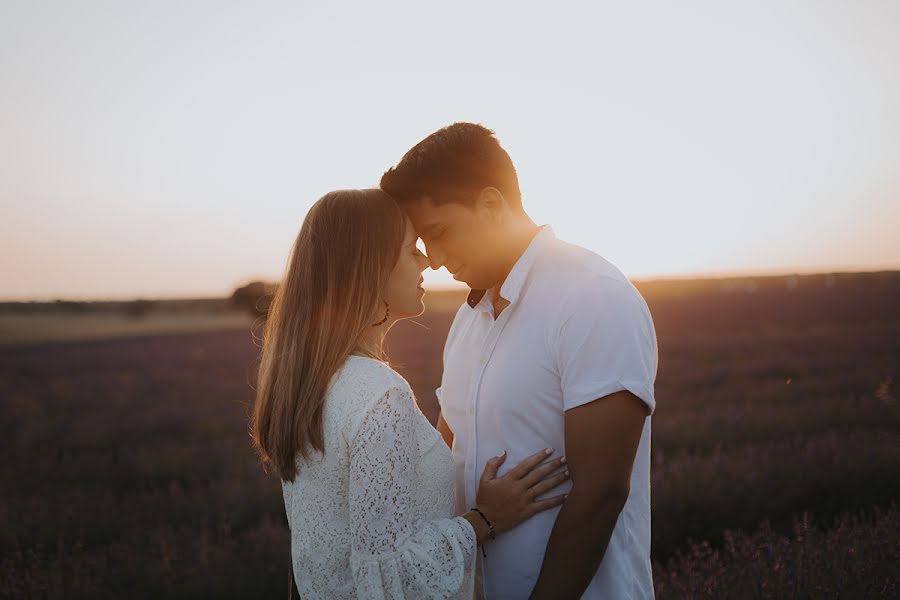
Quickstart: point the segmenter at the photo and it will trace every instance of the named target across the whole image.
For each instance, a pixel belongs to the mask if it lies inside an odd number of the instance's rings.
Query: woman
[[[408,383],[386,364],[381,342],[394,322],[423,313],[422,271],[430,262],[416,247],[416,234],[405,215],[390,196],[379,190],[347,190],[328,193],[313,206],[304,220],[267,320],[251,432],[260,454],[281,476],[292,545],[293,572],[302,598],[472,598],[476,544],[513,527],[537,512],[561,505],[564,496],[532,501],[563,482],[568,474],[560,472],[564,459],[547,460],[552,450],[540,451],[502,476],[496,477],[506,453],[486,463],[474,508],[456,516],[453,505],[453,468],[450,449],[418,409]]]

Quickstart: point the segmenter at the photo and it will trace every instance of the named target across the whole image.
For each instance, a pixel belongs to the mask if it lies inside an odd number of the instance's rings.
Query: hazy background
[[[526,208],[539,223],[552,223],[560,237],[598,251],[633,277],[726,273],[885,269],[900,267],[900,18],[900,3],[888,0],[726,3],[716,2],[517,3],[347,2],[1,2],[0,10],[0,299],[223,296],[244,280],[278,278],[296,231],[311,203],[332,188],[369,186],[414,143],[432,131],[457,120],[479,121],[494,129],[519,169]],[[452,282],[443,270],[425,274],[431,286]]]
[[[604,2],[386,3],[0,1],[0,430],[0,598],[265,598],[284,595],[291,545],[279,479],[264,471],[248,435],[266,307],[302,219],[313,202],[332,188],[376,186],[382,172],[423,136],[458,119],[482,122],[495,130],[518,166],[526,207],[538,223],[551,223],[560,237],[602,253],[633,279],[653,314],[659,349],[651,465],[652,566],[658,600],[900,598],[900,453],[900,311],[900,1]],[[466,289],[439,290],[452,281],[445,270],[427,273],[426,313],[395,325],[386,341],[391,366],[407,379],[425,416],[436,422],[444,340]]]

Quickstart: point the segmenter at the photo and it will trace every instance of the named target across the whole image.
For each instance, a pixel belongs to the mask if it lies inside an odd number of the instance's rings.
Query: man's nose
[[[443,265],[444,259],[442,253],[432,247],[428,249],[429,251],[427,255],[430,265],[433,270],[438,270]]]

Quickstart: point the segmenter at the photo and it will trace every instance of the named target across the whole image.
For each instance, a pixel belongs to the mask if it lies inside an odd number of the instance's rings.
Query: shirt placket
[[[494,320],[492,314],[485,315],[492,320],[477,360],[474,385],[469,388],[473,391],[469,397],[467,406],[469,429],[469,438],[471,442],[468,446],[465,469],[467,474],[465,478],[467,497],[470,502],[470,506],[475,506],[475,500],[480,474],[475,472],[478,442],[477,431],[478,400],[482,381],[492,355],[513,306],[508,306],[503,312],[498,319]],[[484,566],[484,558],[481,553],[476,553],[476,560],[478,564],[478,571],[482,573],[481,586],[481,595],[486,598]]]
[[[509,305],[501,314],[499,318],[494,320],[492,315],[486,313],[487,318],[491,319],[490,327],[482,345],[476,363],[474,384],[470,386],[471,394],[467,402],[467,421],[469,425],[468,439],[472,442],[468,445],[465,465],[466,473],[465,477],[467,498],[473,507],[481,474],[476,472],[476,467],[478,440],[478,426],[477,419],[480,388],[490,360],[506,322],[513,307]]]

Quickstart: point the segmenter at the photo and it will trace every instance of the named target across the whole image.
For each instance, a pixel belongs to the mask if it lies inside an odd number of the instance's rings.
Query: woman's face
[[[385,290],[384,299],[389,305],[391,317],[398,319],[419,316],[424,310],[423,296],[424,295],[422,271],[430,265],[430,260],[416,248],[417,235],[409,219],[405,216],[406,226],[406,232],[398,260],[391,273]]]

